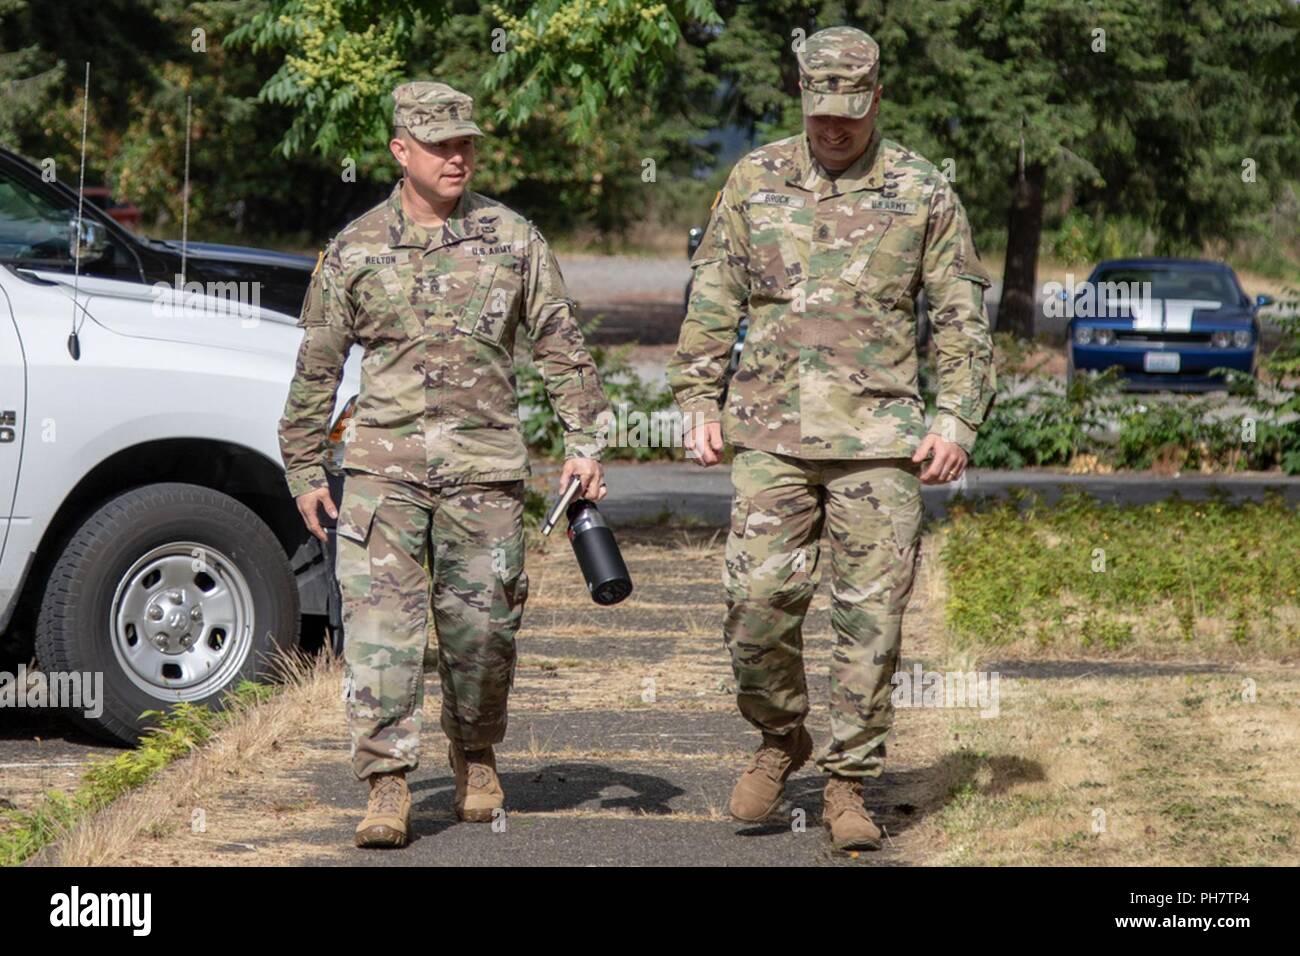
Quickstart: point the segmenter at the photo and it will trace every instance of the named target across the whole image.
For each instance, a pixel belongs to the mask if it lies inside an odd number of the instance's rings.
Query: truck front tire
[[[273,678],[278,652],[297,645],[300,621],[298,592],[287,556],[270,528],[244,504],[220,492],[193,484],[161,483],[133,489],[106,502],[74,532],[50,575],[36,622],[36,655],[50,685],[61,674],[102,675],[102,697],[93,709],[103,709],[97,716],[81,705],[63,708],[72,720],[97,736],[132,745],[149,726],[144,711],[164,711],[180,701],[219,707],[224,692],[242,681]]]

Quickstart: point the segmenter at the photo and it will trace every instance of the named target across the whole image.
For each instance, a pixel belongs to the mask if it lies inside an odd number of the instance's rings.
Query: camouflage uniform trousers
[[[429,611],[432,606],[437,638],[442,704],[440,725],[449,739],[469,750],[501,742],[506,731],[508,694],[514,678],[517,633],[528,591],[528,578],[524,570],[523,481],[425,487],[348,470],[340,509],[336,572],[343,604],[347,701],[354,771],[357,777],[418,766]]]
[[[821,574],[822,528],[829,532],[833,643],[830,673],[831,740],[817,755],[817,764],[828,772],[851,777],[876,777],[883,771],[885,740],[893,722],[891,678],[897,667],[903,614],[909,598],[920,553],[921,494],[920,467],[908,459],[812,460],[738,448],[732,467],[734,498],[725,562],[727,606],[724,635],[736,679],[739,709],[749,722],[768,733],[785,734],[800,726],[810,710],[803,659],[802,623]]]

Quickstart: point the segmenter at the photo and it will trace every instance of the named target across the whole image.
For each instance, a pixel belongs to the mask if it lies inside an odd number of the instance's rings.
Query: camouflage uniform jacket
[[[609,407],[579,328],[557,264],[542,236],[528,221],[501,204],[467,190],[445,225],[429,231],[407,218],[400,205],[400,182],[388,199],[344,228],[326,248],[308,292],[299,323],[305,330],[280,428],[280,443],[290,489],[295,496],[325,485],[328,418],[351,345],[363,345],[361,391],[346,438],[344,466],[421,485],[516,480],[530,473],[518,415],[513,353],[517,330],[522,326],[554,409],[565,429],[566,457],[599,457],[603,437],[597,419]]]
[[[962,205],[940,171],[921,157],[876,133],[862,158],[832,181],[813,160],[804,134],[760,147],[737,163],[716,203],[709,227],[693,260],[693,291],[669,375],[680,408],[700,420],[722,420],[727,440],[735,445],[808,459],[854,459],[911,456],[926,432],[918,375],[916,296],[924,288],[937,352],[938,410],[931,431],[970,450],[993,396],[992,346],[983,294],[991,279],[977,258]],[[723,415],[718,408],[729,353],[746,307],[750,324],[740,363],[731,383]]]

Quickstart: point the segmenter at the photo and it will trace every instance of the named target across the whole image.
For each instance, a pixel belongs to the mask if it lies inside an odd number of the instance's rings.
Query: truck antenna
[[[80,348],[77,319],[79,279],[80,253],[82,242],[85,168],[89,87],[90,77],[90,64],[88,60],[85,65],[85,80],[83,92],[83,110],[77,216],[73,239],[74,253],[74,276],[72,326],[67,345],[70,354],[74,361],[80,359]]]
[[[186,281],[188,219],[188,203],[190,192],[189,180],[190,176],[191,128],[191,115],[192,97],[187,94],[184,177],[183,192],[183,206],[180,285],[183,291]]]

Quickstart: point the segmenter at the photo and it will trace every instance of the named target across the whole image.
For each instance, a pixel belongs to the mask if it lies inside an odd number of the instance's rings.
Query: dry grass
[[[999,647],[1003,671],[1037,676],[1001,676],[998,717],[982,720],[973,709],[899,708],[885,777],[871,788],[869,800],[889,832],[880,859],[917,864],[1296,864],[1300,773],[1292,758],[1300,741],[1300,680],[1292,667],[1261,659],[1151,665],[1138,661],[1061,661],[1027,653],[1010,662]],[[588,765],[653,771],[666,780],[694,780],[718,767],[742,767],[747,752],[721,740],[683,753],[639,734],[556,740],[555,724],[540,730],[528,715],[652,709],[657,713],[734,714],[730,669],[721,642],[720,544],[705,536],[625,549],[635,577],[647,583],[638,605],[595,609],[564,554],[530,556],[530,576],[548,582],[526,616],[516,685],[513,745],[497,749],[502,764]],[[321,834],[350,833],[359,807],[339,807],[320,797],[315,781],[350,775],[337,668],[322,665],[146,788],[79,828],[47,858],[51,862],[130,865],[288,864],[346,858],[347,844]],[[929,535],[904,630],[905,667],[920,659],[931,669],[969,671],[992,663],[949,641],[941,619],[947,587]],[[691,782],[684,807],[653,814],[658,821],[725,824],[726,787]],[[824,675],[831,652],[824,586],[805,634],[809,675]],[[516,813],[536,824],[555,817],[627,821],[633,826],[643,810],[580,807]],[[663,643],[655,660],[607,650],[610,640]],[[434,715],[437,703],[427,697],[425,753],[435,760],[444,745]],[[451,822],[450,812],[424,803],[415,820]],[[530,649],[532,638],[563,639],[563,655]],[[194,809],[206,811],[206,833],[190,827]],[[1241,699],[1245,679],[1254,680],[1255,702]],[[814,718],[824,725],[825,700],[814,701]],[[682,547],[698,548],[698,559],[681,560]],[[645,678],[653,678],[653,701],[644,700]]]
[[[314,732],[329,732],[330,718],[339,705],[341,670],[328,656],[309,663],[290,660],[284,665],[284,690],[261,705],[248,708],[243,717],[220,732],[199,754],[176,762],[149,785],[125,797],[74,828],[67,836],[35,859],[37,865],[105,866],[131,859],[146,837],[157,838],[184,830],[188,841],[204,846],[222,842],[205,836],[209,796],[233,780],[259,772],[262,759],[291,750]],[[296,805],[293,800],[270,800],[271,813]]]
[[[1300,775],[1294,765],[1300,683],[1290,669],[1261,664],[1234,673],[1143,677],[1097,676],[1071,680],[1005,680],[1001,715],[996,720],[955,719],[951,722],[954,744],[948,782],[950,800],[933,819],[946,844],[935,862],[980,864],[1197,865],[1294,865],[1300,861]],[[1258,686],[1255,702],[1243,700],[1242,685],[1250,673]]]

